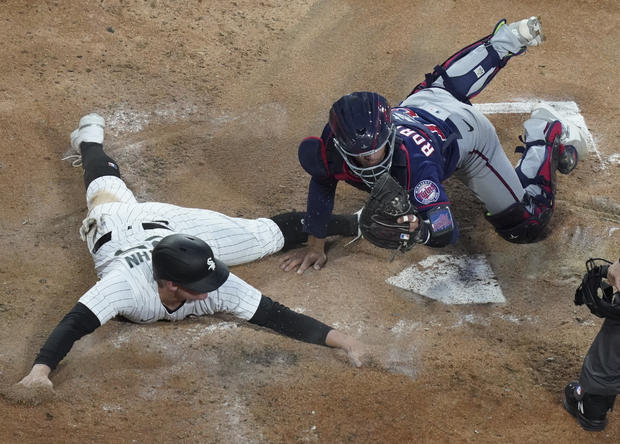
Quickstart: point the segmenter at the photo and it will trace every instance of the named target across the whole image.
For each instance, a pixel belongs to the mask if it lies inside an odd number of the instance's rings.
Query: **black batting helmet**
[[[152,253],[154,279],[168,280],[187,290],[199,293],[204,293],[216,290],[226,281],[229,275],[229,271],[226,265],[214,257],[212,249],[202,240],[193,236],[182,234],[174,234],[165,237],[156,245]]]

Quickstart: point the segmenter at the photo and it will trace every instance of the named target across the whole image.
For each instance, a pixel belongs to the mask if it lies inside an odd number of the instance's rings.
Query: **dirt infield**
[[[31,2],[0,0],[1,59],[0,108],[0,249],[0,443],[252,442],[620,442],[620,414],[612,411],[606,431],[596,434],[584,432],[560,405],[564,383],[578,376],[582,359],[601,322],[571,301],[587,257],[620,257],[620,184],[618,69],[620,7],[617,1],[436,1],[194,0],[182,2],[151,0],[49,1]],[[106,146],[138,198],[208,208],[236,216],[257,217],[305,207],[308,177],[297,161],[297,145],[303,137],[320,134],[332,101],[353,90],[375,90],[396,104],[437,64],[463,46],[489,33],[501,17],[513,21],[534,14],[542,16],[547,42],[510,62],[475,102],[576,101],[596,143],[571,176],[560,176],[552,236],[534,245],[513,245],[500,239],[484,219],[482,206],[458,181],[446,181],[463,237],[441,253],[484,256],[497,276],[506,304],[447,305],[389,286],[384,280],[437,252],[421,246],[389,263],[389,253],[362,241],[346,247],[343,238],[330,241],[327,268],[300,276],[279,271],[279,254],[233,271],[269,296],[358,337],[372,346],[373,358],[366,368],[352,369],[343,353],[294,341],[223,317],[144,325],[112,321],[78,342],[53,374],[54,394],[23,391],[13,385],[26,374],[47,335],[96,279],[92,261],[77,233],[86,208],[81,170],[61,159],[69,147],[69,135],[82,115],[95,110],[107,118]],[[489,115],[510,158],[527,115]],[[366,195],[344,186],[338,189],[337,211],[359,210]]]

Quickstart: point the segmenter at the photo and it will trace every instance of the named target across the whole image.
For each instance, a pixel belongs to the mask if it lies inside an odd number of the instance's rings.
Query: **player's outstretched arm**
[[[608,271],[607,277],[609,281],[616,289],[620,290],[620,260],[609,266]]]
[[[90,333],[100,326],[99,320],[91,310],[80,302],[78,302],[69,313],[65,316],[48,337],[36,358],[33,366],[29,374],[22,379],[18,384],[28,387],[43,386],[54,388],[49,375],[69,351],[75,342],[85,335]]]
[[[344,350],[355,367],[361,366],[366,352],[366,346],[354,338],[334,329],[312,317],[292,311],[287,307],[263,295],[255,313],[248,322],[271,329],[286,336],[309,343],[337,348]]]
[[[41,387],[53,389],[53,384],[49,378],[49,375],[51,371],[50,367],[44,364],[35,364],[32,368],[29,374],[24,377],[18,384],[22,385],[26,387],[31,388]]]
[[[316,270],[321,269],[327,261],[327,256],[325,252],[325,239],[317,238],[309,234],[307,242],[308,246],[304,248],[294,250],[284,256],[280,261],[280,267],[283,271],[287,272],[297,268],[297,273],[302,274],[309,268],[311,267]]]

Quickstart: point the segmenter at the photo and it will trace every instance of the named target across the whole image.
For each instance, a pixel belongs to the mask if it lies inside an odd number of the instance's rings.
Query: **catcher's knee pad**
[[[520,202],[512,205],[501,212],[494,215],[486,214],[485,217],[495,228],[496,232],[505,239],[513,243],[531,243],[536,242],[545,238],[547,234],[546,228],[550,222],[553,211],[552,208],[535,207],[533,212],[530,211],[524,203]]]

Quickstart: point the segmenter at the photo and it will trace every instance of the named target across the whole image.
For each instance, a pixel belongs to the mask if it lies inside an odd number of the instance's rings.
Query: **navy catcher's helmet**
[[[358,176],[370,187],[382,173],[389,170],[391,166],[396,132],[391,120],[391,107],[385,98],[377,93],[369,92],[354,92],[341,98],[333,104],[329,114],[329,124],[334,137],[335,148],[340,152],[351,171]],[[385,147],[386,153],[382,161],[375,166],[361,167],[355,158],[372,154]]]
[[[163,279],[171,281],[184,289],[199,293],[205,293],[216,290],[226,281],[229,275],[229,271],[226,265],[214,257],[212,250],[205,242],[196,237],[183,234],[175,234],[164,237],[155,247],[152,252],[153,272],[155,280]]]

